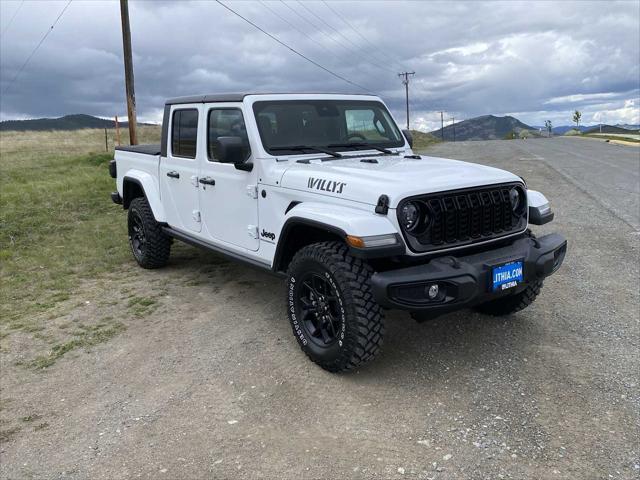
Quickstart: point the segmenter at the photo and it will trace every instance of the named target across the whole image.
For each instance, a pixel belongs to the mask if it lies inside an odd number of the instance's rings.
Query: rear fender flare
[[[142,190],[144,195],[149,203],[154,216],[157,222],[166,222],[166,217],[163,205],[162,205],[159,193],[159,186],[156,180],[149,173],[136,170],[130,170],[123,176],[122,183],[120,190],[122,193],[124,208],[128,208],[129,203],[132,199],[131,197],[127,198],[127,188],[124,187],[129,183],[137,184]]]

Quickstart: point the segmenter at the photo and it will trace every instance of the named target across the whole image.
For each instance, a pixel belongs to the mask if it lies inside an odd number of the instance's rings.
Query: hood
[[[521,181],[519,177],[506,171],[483,165],[435,157],[423,156],[412,158],[373,156],[368,158],[334,159],[324,161],[312,160],[307,163],[294,163],[284,171],[281,181],[281,187],[300,190],[375,205],[380,195],[384,194],[388,196],[390,201],[389,206],[394,209],[401,200],[409,196],[508,182]],[[370,163],[375,159],[378,163]]]

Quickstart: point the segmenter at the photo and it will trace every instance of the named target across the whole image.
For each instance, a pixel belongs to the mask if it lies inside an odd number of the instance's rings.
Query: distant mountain
[[[577,129],[583,132],[587,130],[588,130],[600,125],[592,126],[586,126],[580,125],[582,126],[577,127],[574,125],[565,125],[561,126],[553,127],[552,130],[553,134],[558,135],[563,135],[568,131]]]
[[[62,130],[71,130],[99,128],[115,128],[115,121],[103,119],[94,116],[83,114],[74,114],[56,118],[45,118],[25,120],[10,120],[0,122],[0,131],[33,131]],[[128,128],[128,122],[119,122],[121,128]]]
[[[585,133],[594,133],[623,134],[638,133],[637,129],[634,130],[625,128],[619,126],[603,125],[596,126],[582,132]]]
[[[537,135],[537,129],[527,125],[515,118],[510,116],[499,117],[492,115],[484,115],[456,123],[429,133],[438,138],[442,138],[443,132],[445,141],[453,140],[455,131],[455,140],[480,140],[503,139],[512,133],[519,135],[521,131],[526,130],[533,133],[531,135]]]
[[[617,124],[616,127],[619,127],[628,130],[640,130],[640,124],[634,124],[636,125],[628,124]]]

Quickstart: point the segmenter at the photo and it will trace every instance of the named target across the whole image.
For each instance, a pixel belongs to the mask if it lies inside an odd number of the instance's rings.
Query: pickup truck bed
[[[145,145],[118,146],[114,150],[126,151],[143,154],[152,155],[160,155],[161,151],[161,144],[147,144]]]

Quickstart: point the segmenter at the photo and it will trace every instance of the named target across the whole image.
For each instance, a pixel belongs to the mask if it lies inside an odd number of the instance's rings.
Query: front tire
[[[374,301],[370,286],[370,280],[373,270],[366,262],[350,255],[347,247],[341,242],[324,242],[307,246],[298,251],[289,265],[287,276],[287,312],[295,336],[301,348],[310,359],[324,369],[333,372],[342,372],[354,369],[372,360],[381,350],[384,332],[384,325],[381,307]]]
[[[130,202],[128,213],[128,233],[129,243],[134,257],[139,265],[146,269],[154,269],[164,267],[168,262],[170,254],[172,239],[163,232],[160,224],[156,221],[150,206],[145,197],[137,197]]]

